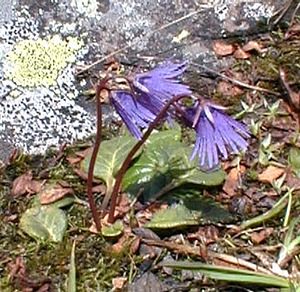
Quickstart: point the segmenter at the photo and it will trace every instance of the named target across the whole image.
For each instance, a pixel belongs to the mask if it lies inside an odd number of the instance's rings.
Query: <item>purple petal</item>
[[[141,139],[142,135],[141,128],[147,128],[151,122],[155,119],[155,115],[150,111],[144,107],[129,93],[125,91],[113,91],[111,94],[111,102],[122,119],[126,125],[131,134],[137,138],[137,139]]]
[[[193,160],[198,152],[200,167],[208,170],[216,167],[219,163],[218,155],[222,156],[226,160],[229,154],[236,154],[247,149],[248,143],[245,138],[250,137],[249,131],[247,130],[246,126],[230,117],[216,106],[211,106],[207,104],[203,106],[199,102],[195,107],[186,110],[186,114],[185,118],[188,119],[188,124],[190,127],[198,114],[199,116],[199,110],[201,111],[200,116],[196,121],[195,129],[196,131],[196,142],[191,157]]]
[[[141,91],[162,100],[163,101],[168,100],[177,95],[190,95],[191,92],[188,86],[179,83],[178,77],[185,71],[186,67],[186,63],[177,64],[170,62],[165,62],[165,63],[154,69],[148,72],[136,75],[134,80],[133,85],[138,92]],[[142,88],[148,89],[146,90]]]

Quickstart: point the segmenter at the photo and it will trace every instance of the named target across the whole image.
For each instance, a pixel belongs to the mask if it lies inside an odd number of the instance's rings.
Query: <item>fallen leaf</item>
[[[219,82],[217,88],[217,92],[218,92],[225,96],[237,96],[243,94],[244,92],[241,88],[228,82],[222,80],[222,81]]]
[[[238,47],[235,51],[233,55],[236,59],[247,59],[252,55],[250,54],[249,53],[244,51],[241,47]]]
[[[48,184],[44,186],[39,194],[39,198],[40,202],[42,205],[49,204],[55,202],[64,197],[67,195],[72,195],[74,192],[72,188],[63,186],[59,183],[54,183],[56,184]]]
[[[286,179],[286,184],[289,188],[293,188],[296,192],[296,190],[300,190],[300,178],[299,178],[293,174],[292,170],[289,169],[287,172]]]
[[[12,184],[11,195],[15,197],[18,197],[27,194],[33,194],[39,192],[41,188],[42,184],[42,183],[36,180],[33,180],[33,176],[31,171],[29,171],[15,179]]]
[[[76,151],[75,156],[69,156],[66,158],[68,162],[72,165],[74,165],[80,162],[88,155],[92,152],[92,148],[87,148],[87,149],[80,151],[77,152]]]
[[[75,168],[74,167],[74,172],[81,178],[84,180],[87,180],[88,176],[87,173],[79,169]],[[101,180],[98,179],[94,177],[93,178],[93,182],[95,183],[99,183],[100,185],[101,181]]]
[[[202,243],[206,245],[208,245],[215,242],[219,239],[219,231],[215,226],[211,225],[210,226],[200,227],[199,228],[196,232],[192,233],[189,233],[187,236],[188,239],[193,240],[197,240]]]
[[[259,53],[263,52],[261,45],[258,42],[254,41],[249,41],[249,42],[245,44],[242,48],[242,50],[246,52],[253,51],[253,50],[258,52]]]
[[[272,165],[271,165],[267,167],[262,173],[258,175],[258,180],[265,183],[271,183],[276,179],[280,177],[284,172],[285,170],[282,168],[277,167]]]
[[[274,228],[273,228],[269,227],[271,228],[266,228],[262,230],[259,232],[253,232],[251,235],[251,241],[256,244],[260,244],[261,243],[270,236],[273,232]]]
[[[286,40],[300,33],[300,24],[298,23],[296,23],[290,27],[285,34],[285,40]]]
[[[226,42],[220,41],[215,41],[213,44],[213,49],[216,55],[221,56],[225,56],[230,55],[234,52],[235,48],[234,45],[225,43]]]
[[[32,277],[28,275],[26,267],[22,258],[23,257],[17,257],[15,261],[16,262],[12,262],[8,263],[9,277],[15,283],[13,284],[17,286],[18,290],[18,291],[22,291],[26,292],[29,291],[46,292],[50,292],[51,290],[51,280],[41,275],[36,275],[35,278]]]
[[[112,281],[113,288],[114,292],[116,290],[122,290],[124,287],[127,281],[127,278],[125,277],[115,277],[117,278],[113,278]]]
[[[239,168],[232,168],[229,172],[226,179],[223,187],[223,191],[228,195],[231,197],[235,195],[236,194],[236,190],[239,185],[239,180],[240,176],[244,173],[246,169],[244,166],[240,166]]]
[[[130,203],[128,198],[126,194],[124,193],[123,193],[119,196],[116,208],[117,217],[121,217],[128,213],[130,209]]]

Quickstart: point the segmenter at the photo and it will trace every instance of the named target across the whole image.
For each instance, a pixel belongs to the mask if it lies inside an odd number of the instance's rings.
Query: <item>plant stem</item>
[[[107,78],[103,78],[97,85],[96,90],[96,99],[97,125],[95,141],[94,146],[89,165],[88,173],[87,186],[87,191],[89,206],[91,210],[93,219],[96,227],[96,231],[100,232],[101,228],[100,218],[97,209],[92,190],[93,184],[94,168],[101,141],[102,125],[102,111],[100,97],[101,91],[106,88],[106,84],[108,80]]]
[[[109,223],[113,223],[114,219],[114,214],[116,206],[117,198],[121,184],[123,178],[133,158],[142,145],[143,145],[150,135],[155,128],[160,122],[164,117],[167,111],[172,104],[187,96],[176,96],[174,97],[168,101],[159,113],[154,120],[149,126],[147,130],[143,136],[141,140],[139,140],[131,150],[127,156],[121,167],[118,172],[112,193],[111,198],[110,211],[109,209],[108,221]]]

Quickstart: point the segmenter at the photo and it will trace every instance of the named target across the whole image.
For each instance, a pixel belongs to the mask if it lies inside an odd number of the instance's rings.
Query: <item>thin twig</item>
[[[117,50],[92,63],[92,64],[86,66],[81,70],[76,73],[76,75],[79,75],[97,65],[114,56],[130,48],[141,40],[140,38],[136,38],[131,44],[124,46]],[[195,15],[203,11],[203,9],[200,9],[195,11],[181,17],[162,26],[152,31],[145,35],[142,39],[143,39],[163,30],[186,19]]]
[[[256,86],[250,85],[239,80],[235,79],[229,77],[224,74],[218,72],[203,65],[198,64],[193,62],[190,62],[190,64],[196,67],[203,69],[216,75],[222,78],[223,79],[228,81],[239,86],[249,89],[263,92],[271,94],[276,96],[280,96],[281,94],[277,92],[272,91],[267,89]]]
[[[274,25],[272,26],[276,26],[281,20],[287,12],[291,6],[293,4],[294,0],[290,0],[288,1],[284,4],[282,8],[281,8],[276,12],[272,15],[272,18],[277,15],[279,14],[279,16],[274,20],[272,24]]]
[[[172,104],[187,96],[175,96],[170,100],[166,103],[162,109],[151,124],[149,126],[147,130],[143,136],[142,139],[137,142],[131,150],[127,156],[121,167],[118,172],[112,193],[111,198],[111,203],[108,217],[108,221],[109,223],[113,223],[114,219],[114,213],[116,206],[117,198],[120,188],[122,180],[134,156],[148,138],[152,132],[164,117],[167,111]]]
[[[207,257],[207,259],[212,260],[216,259],[224,261],[228,263],[233,264],[239,267],[243,267],[249,270],[256,271],[269,275],[273,275],[272,272],[262,267],[242,259],[229,255],[221,253],[217,253],[209,250],[206,250],[204,253]],[[186,254],[199,257],[203,254],[200,246],[198,247],[187,245],[179,244],[171,242],[167,242],[162,240],[142,239],[142,242],[147,243],[145,244],[166,248],[173,251],[176,251],[182,254]]]

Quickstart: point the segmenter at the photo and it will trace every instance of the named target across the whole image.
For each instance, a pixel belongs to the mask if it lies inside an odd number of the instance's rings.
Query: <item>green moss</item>
[[[86,182],[75,175],[71,166],[64,160],[54,166],[49,167],[49,160],[53,159],[54,153],[50,153],[45,157],[40,156],[34,158],[23,155],[19,156],[10,166],[6,168],[0,178],[0,291],[20,291],[15,281],[9,278],[9,272],[8,263],[15,261],[17,257],[22,256],[30,279],[40,279],[44,277],[50,278],[54,291],[64,291],[66,287],[66,281],[68,277],[70,256],[73,241],[76,240],[76,257],[77,287],[78,291],[108,291],[112,286],[112,278],[119,276],[125,276],[129,274],[130,253],[114,254],[109,244],[103,237],[91,233],[87,230],[91,223],[91,216],[89,208],[84,204],[74,204],[65,210],[67,214],[69,226],[62,242],[56,244],[48,242],[38,243],[21,232],[18,225],[21,214],[32,205],[32,197],[13,198],[10,194],[10,186],[15,177],[32,168],[35,175],[46,169],[49,171],[50,177],[66,181],[74,190],[77,197],[86,200]],[[67,153],[72,153],[73,149],[67,149]]]
[[[27,40],[23,40],[16,44],[13,50],[7,56],[5,69],[5,76],[9,79],[13,80],[17,85],[28,87],[34,87],[43,86],[48,87],[55,84],[57,78],[60,73],[70,62],[74,62],[76,52],[82,47],[83,43],[76,38],[70,37],[63,41],[60,36],[56,35],[48,39]]]

